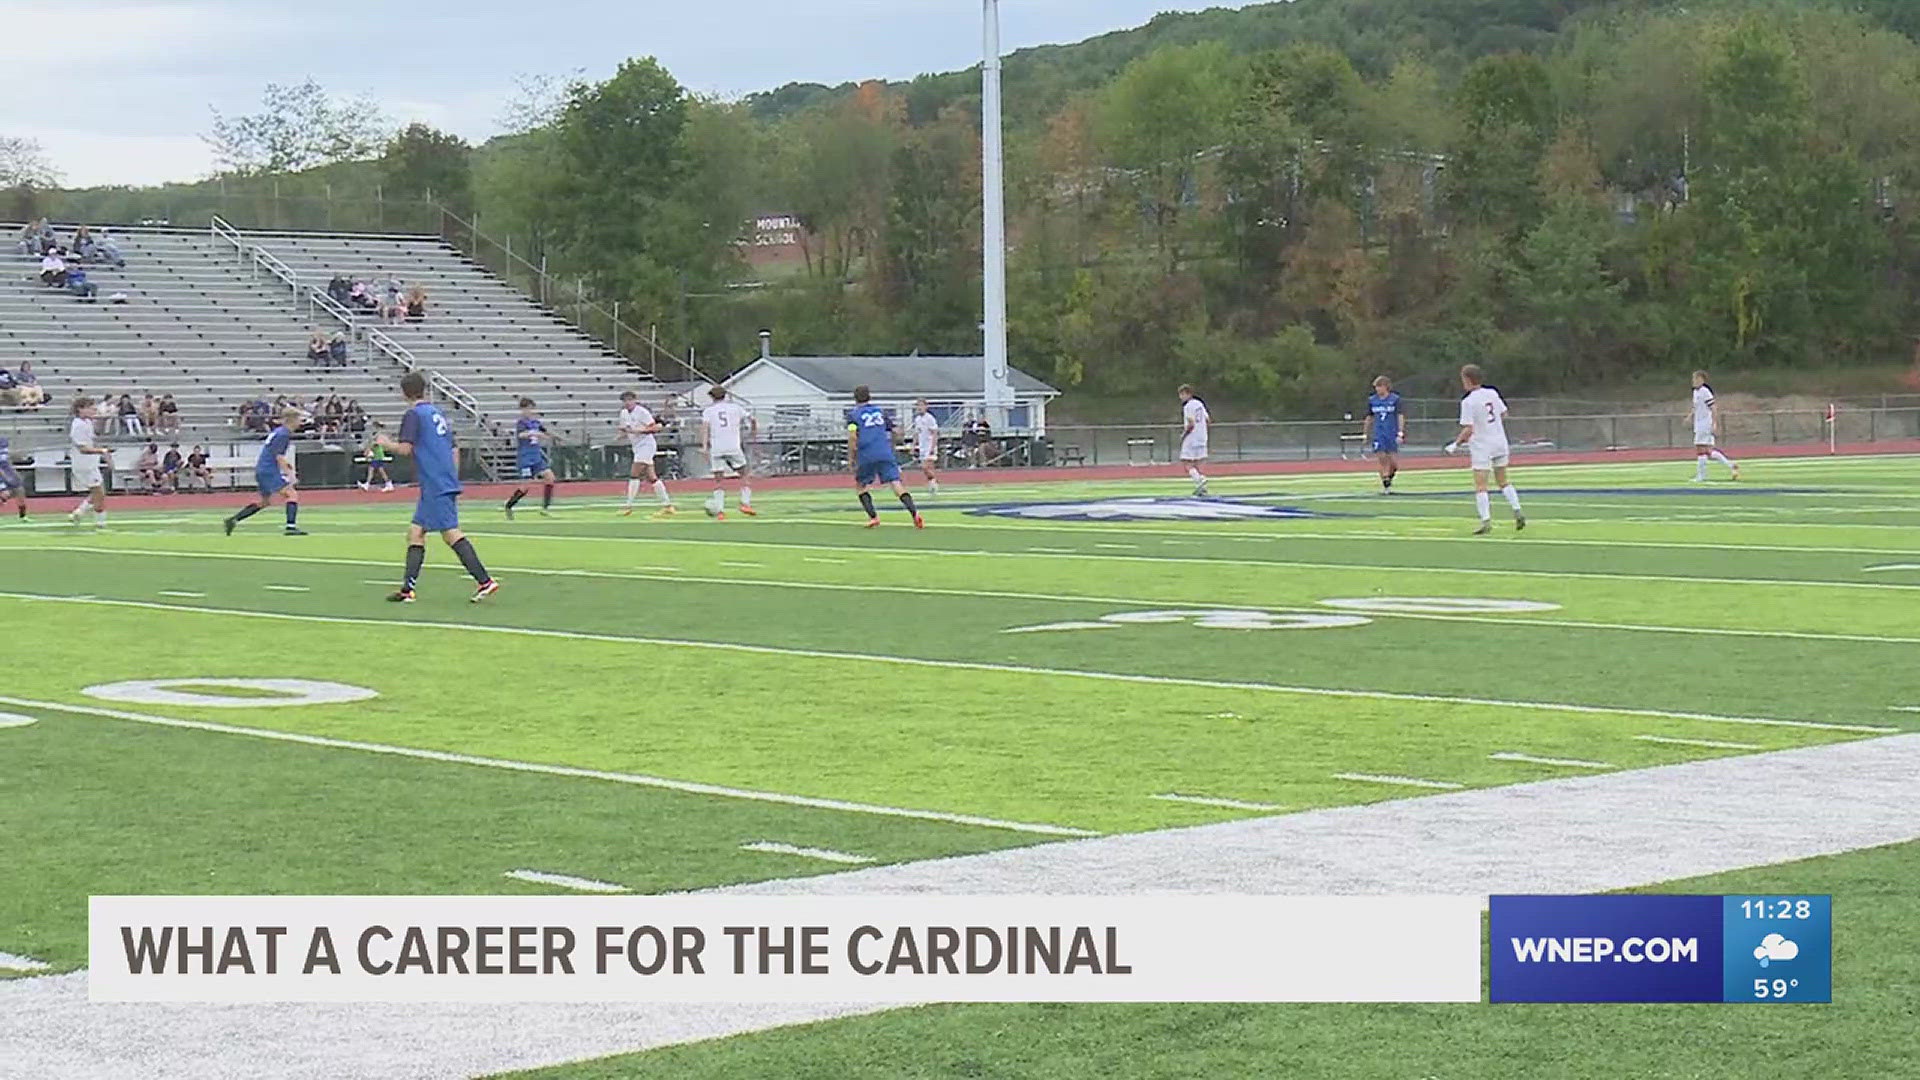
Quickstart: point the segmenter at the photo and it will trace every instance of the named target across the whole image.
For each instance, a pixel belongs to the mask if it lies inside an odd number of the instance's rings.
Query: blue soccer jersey
[[[275,426],[262,448],[256,463],[256,482],[262,499],[269,498],[287,486],[289,481],[283,473],[278,459],[289,452],[292,433],[283,423]]]
[[[10,457],[9,440],[5,437],[0,437],[0,489],[24,489],[24,486],[12,465]]]
[[[457,495],[463,490],[460,482],[451,426],[439,409],[429,402],[415,403],[402,418],[398,441],[411,445],[415,468],[415,479],[423,497]]]
[[[536,474],[548,469],[549,456],[544,436],[546,431],[543,421],[535,417],[523,417],[516,422],[517,465],[522,472]]]
[[[849,414],[849,428],[857,437],[857,458],[859,463],[867,463],[897,460],[892,438],[894,423],[890,413],[880,406],[869,403],[858,407]]]
[[[1390,451],[1398,446],[1403,408],[1401,396],[1393,391],[1385,395],[1371,395],[1368,400],[1368,410],[1373,419],[1372,445],[1374,449]]]

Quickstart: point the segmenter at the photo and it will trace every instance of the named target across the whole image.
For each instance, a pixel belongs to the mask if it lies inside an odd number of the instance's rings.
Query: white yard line
[[[719,565],[726,568],[747,569],[763,569],[765,564],[754,562],[721,561]]]
[[[108,599],[81,600],[59,595],[0,592],[0,598],[55,603],[86,603],[101,606],[262,620],[490,634],[841,661],[930,669],[1055,677],[1137,685],[1180,686],[1349,700],[1366,700],[1464,705],[1546,712],[1700,721],[1708,723],[1792,728],[1886,735],[1901,729],[1891,727],[1568,703],[1540,702],[1217,680],[861,653],[805,649],[740,643],[601,634],[534,628],[416,620],[316,615],[287,612],[189,606]]]
[[[788,855],[847,865],[863,865],[875,862],[873,857],[814,847],[799,846],[778,842],[760,841],[739,845],[742,851]]]
[[[520,869],[506,872],[504,877],[525,882],[554,886],[575,891],[599,894],[617,894],[630,892],[625,886],[569,875],[532,870]]]
[[[207,594],[201,592],[183,591],[161,590],[157,595],[174,598],[193,599],[200,599],[205,598]]]
[[[1236,810],[1274,812],[1285,810],[1284,805],[1245,801],[1225,798],[1167,793],[1150,796],[1154,800]]]
[[[669,572],[672,576],[642,572],[494,566],[502,575],[588,578],[681,584],[855,592],[888,592],[909,595],[1091,603],[1153,607],[1175,602],[1172,597],[1131,597],[863,583],[797,581],[784,579],[690,576],[671,568],[643,567],[636,569]],[[1465,623],[1722,637],[1740,637],[1878,644],[1920,645],[1920,637],[1780,630],[1617,623],[1599,621],[1398,612],[1369,612],[1369,617]],[[387,566],[385,561],[336,558],[143,549],[33,548],[19,550],[84,551],[97,554],[142,557],[274,562],[346,566]],[[1245,610],[1246,603],[1226,604],[1182,598],[1177,601],[1187,607]],[[1298,613],[1322,611],[1315,606],[1257,605],[1261,610]],[[848,560],[808,558],[804,562],[844,565]],[[363,579],[364,584],[392,586],[395,579]],[[428,569],[462,572],[458,567],[436,566]]]
[[[1742,751],[1758,751],[1764,749],[1759,744],[1681,738],[1643,734],[1633,736],[1637,740],[1655,744]]]
[[[226,734],[278,742],[363,752],[411,759],[545,775],[594,780],[724,798],[887,817],[934,821],[1057,837],[1098,835],[1088,830],[1053,825],[1016,822],[983,817],[738,788],[638,774],[535,763],[318,736],[77,705],[0,697],[0,704],[92,716],[172,728]]]
[[[51,965],[29,957],[4,952],[0,952],[0,970],[4,970],[20,972],[41,972],[51,970]]]
[[[1489,755],[1490,760],[1513,763],[1531,764],[1554,767],[1588,769],[1612,769],[1618,767],[1608,763],[1583,760],[1534,756],[1516,752],[1500,752]]]
[[[306,593],[311,591],[310,587],[302,586],[269,584],[261,587],[267,591],[271,591],[289,593]]]
[[[1463,790],[1467,785],[1452,782],[1393,775],[1354,773],[1340,773],[1332,775],[1334,779],[1347,781],[1436,790]]]

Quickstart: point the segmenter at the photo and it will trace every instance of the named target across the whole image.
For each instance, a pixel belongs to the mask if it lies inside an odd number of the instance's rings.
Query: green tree
[[[389,141],[380,163],[383,187],[389,196],[434,199],[461,215],[471,214],[473,194],[473,175],[470,146],[462,139],[417,122],[407,126]]]
[[[1468,223],[1521,231],[1540,217],[1541,205],[1537,181],[1540,165],[1557,123],[1550,75],[1539,59],[1524,54],[1505,54],[1484,58],[1468,68],[1455,95],[1462,126],[1446,173],[1451,207]]]
[[[1200,206],[1204,155],[1216,147],[1223,132],[1223,119],[1234,98],[1235,66],[1224,46],[1212,44],[1164,49],[1136,61],[1102,92],[1094,113],[1096,138],[1118,187],[1134,202],[1163,267],[1177,271],[1186,255],[1187,221]]]
[[[215,109],[212,129],[202,137],[214,152],[223,173],[242,176],[289,173],[328,163],[367,159],[376,155],[385,139],[387,121],[376,102],[367,96],[345,101],[329,95],[314,79],[296,85],[268,84],[264,89],[260,112],[229,117]]]

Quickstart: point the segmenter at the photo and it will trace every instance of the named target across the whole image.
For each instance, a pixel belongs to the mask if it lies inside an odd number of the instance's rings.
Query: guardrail
[[[417,359],[411,352],[380,330],[368,328],[365,332],[365,338],[370,348],[385,354],[409,372],[418,372],[425,376],[429,386],[444,399],[454,404],[480,425],[483,431],[491,430],[489,420],[475,398],[461,387],[436,371],[422,367]]]
[[[240,232],[218,215],[212,215],[210,225],[210,234],[215,241],[225,241],[235,248],[237,257],[244,260],[246,253],[246,244]]]

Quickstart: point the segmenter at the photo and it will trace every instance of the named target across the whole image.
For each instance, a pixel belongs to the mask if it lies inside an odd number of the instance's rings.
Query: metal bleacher
[[[393,400],[397,367],[358,349],[346,367],[312,368],[305,359],[308,316],[277,283],[260,280],[214,243],[206,231],[156,228],[114,228],[110,233],[126,260],[125,268],[90,262],[84,268],[100,291],[91,304],[39,283],[39,259],[22,254],[12,242],[20,224],[0,224],[6,238],[0,252],[0,365],[12,369],[30,359],[50,402],[36,411],[0,406],[0,433],[12,437],[16,449],[64,446],[68,404],[76,395],[173,394],[180,408],[181,440],[212,442],[236,437],[233,415],[240,401],[283,395],[303,401],[334,394],[356,398],[372,413]],[[72,236],[72,227],[60,227],[62,241]],[[126,295],[124,304],[109,301],[116,292]]]

